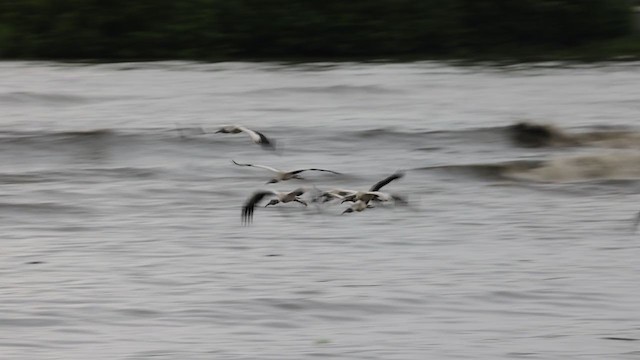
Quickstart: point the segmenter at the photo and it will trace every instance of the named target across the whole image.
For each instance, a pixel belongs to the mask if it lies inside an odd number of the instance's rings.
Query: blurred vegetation
[[[633,29],[632,1],[626,0],[134,0],[1,0],[0,5],[0,58],[107,59],[199,59],[203,60],[265,58],[290,58],[453,57],[480,58],[490,56],[528,56],[551,57],[576,52],[605,57],[627,54],[640,55],[640,39]]]

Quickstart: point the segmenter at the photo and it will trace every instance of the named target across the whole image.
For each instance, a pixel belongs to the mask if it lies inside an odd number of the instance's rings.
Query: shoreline
[[[54,61],[68,63],[111,63],[134,62],[187,61],[208,63],[231,62],[272,62],[295,63],[330,62],[368,62],[395,63],[425,61],[438,61],[471,64],[486,62],[491,62],[502,64],[530,63],[555,61],[564,62],[586,63],[640,61],[640,34],[627,37],[578,46],[559,49],[531,48],[526,47],[515,50],[511,48],[507,50],[498,48],[488,51],[480,52],[469,50],[455,52],[448,54],[386,54],[362,56],[301,56],[295,55],[273,56],[228,55],[224,56],[198,57],[175,56],[137,57],[113,57],[91,58],[59,57],[0,57],[0,61]]]

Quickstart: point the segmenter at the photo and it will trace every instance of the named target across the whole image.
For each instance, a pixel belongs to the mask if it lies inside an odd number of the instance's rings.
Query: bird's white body
[[[235,165],[242,166],[254,167],[264,169],[272,172],[276,175],[267,183],[275,183],[292,179],[304,179],[298,174],[305,171],[319,171],[328,172],[336,174],[340,174],[339,173],[329,170],[312,168],[287,171],[280,170],[272,167],[262,165],[258,165],[245,163],[238,163],[233,160],[232,161]]]

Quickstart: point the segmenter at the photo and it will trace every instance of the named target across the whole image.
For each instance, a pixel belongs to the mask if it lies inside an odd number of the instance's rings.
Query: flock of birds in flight
[[[242,223],[247,226],[252,222],[255,209],[263,200],[272,198],[264,207],[285,203],[296,202],[307,207],[308,203],[299,197],[306,193],[313,193],[311,201],[324,203],[337,200],[341,203],[349,202],[352,204],[342,213],[360,212],[373,207],[375,203],[386,202],[392,202],[398,204],[407,204],[406,200],[398,195],[380,191],[387,184],[404,176],[404,172],[397,172],[375,183],[367,190],[333,189],[322,191],[315,188],[309,188],[301,187],[289,192],[280,192],[273,190],[259,190],[253,193],[245,202],[242,208]],[[299,174],[308,171],[319,171],[340,175],[340,173],[330,170],[314,168],[309,168],[286,171],[267,166],[236,162],[232,160],[235,165],[239,166],[260,168],[272,172],[273,176],[266,184],[270,184],[295,179],[301,180],[305,179]],[[275,150],[275,142],[259,132],[239,125],[228,125],[220,128],[216,133],[234,134],[243,133],[247,134],[253,142],[269,150]]]
[[[380,191],[384,186],[404,176],[404,172],[397,172],[375,183],[367,190],[333,189],[322,191],[314,187],[310,188],[301,187],[289,192],[280,192],[273,190],[260,190],[253,193],[245,202],[242,208],[241,220],[244,225],[248,225],[252,222],[255,209],[265,199],[272,199],[264,206],[266,207],[283,203],[295,202],[307,206],[307,202],[299,197],[306,193],[311,193],[311,202],[320,202],[324,203],[339,199],[340,203],[350,202],[351,204],[343,213],[360,212],[373,207],[378,203],[389,202],[394,204],[407,205],[407,201],[402,196]],[[524,122],[516,124],[510,128],[512,140],[520,145],[530,147],[539,147],[557,144],[575,144],[590,138],[600,139],[602,135],[597,136],[588,134],[581,137],[568,135],[552,127]],[[267,166],[242,163],[231,160],[237,166],[260,168],[272,172],[273,176],[266,184],[270,184],[294,179],[303,180],[301,173],[309,171],[326,172],[339,175],[340,173],[330,170],[314,168],[308,168],[286,171]],[[234,134],[243,133],[247,134],[253,142],[268,150],[276,150],[275,142],[259,132],[240,125],[227,125],[218,129],[216,133]],[[635,232],[640,225],[640,212],[635,216],[634,225]]]

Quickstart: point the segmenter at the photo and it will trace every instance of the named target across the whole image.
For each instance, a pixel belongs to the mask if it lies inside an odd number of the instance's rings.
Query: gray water
[[[0,225],[0,358],[7,359],[632,359],[640,359],[640,235],[633,233],[633,220],[640,207],[640,63],[573,65],[554,63],[507,66],[456,66],[439,62],[308,64],[244,63],[205,64],[181,62],[110,64],[71,64],[40,62],[0,62]],[[299,187],[364,189],[399,169],[407,175],[383,189],[409,198],[409,206],[378,205],[363,212],[340,215],[348,204],[288,204],[256,209],[252,225],[241,226],[241,206],[254,191],[262,189],[292,190]],[[509,139],[509,125],[522,121],[549,124],[568,134],[611,134],[576,146],[520,147]],[[306,173],[306,179],[267,185],[268,171],[232,165],[231,159],[287,169],[320,167],[344,174]],[[277,140],[277,151],[265,151],[243,134],[213,134],[220,125],[243,124]]]

